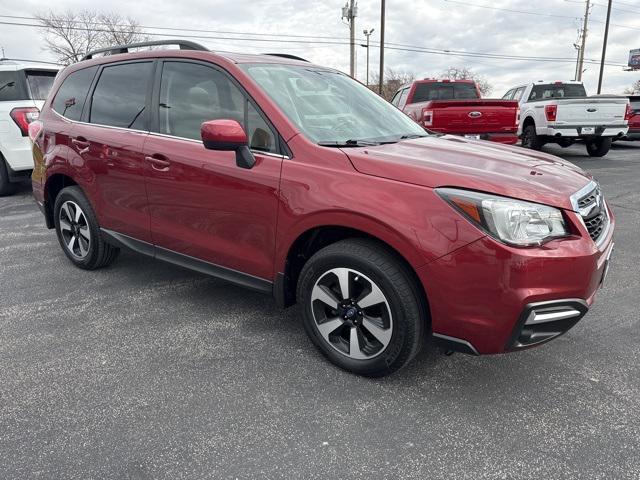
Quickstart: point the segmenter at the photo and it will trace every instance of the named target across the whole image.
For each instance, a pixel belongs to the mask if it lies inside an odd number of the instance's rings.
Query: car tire
[[[74,265],[85,270],[93,270],[110,265],[118,257],[119,249],[105,242],[102,237],[96,215],[90,203],[82,191],[78,186],[71,186],[63,189],[56,198],[54,209],[54,223],[58,239],[65,254]]]
[[[330,361],[348,371],[365,376],[378,377],[397,371],[413,359],[422,346],[428,321],[428,309],[417,284],[408,268],[396,255],[383,245],[369,239],[347,239],[332,244],[315,253],[305,264],[300,275],[297,288],[298,300],[303,309],[303,320],[305,329],[311,340]]]
[[[7,196],[15,193],[16,189],[16,185],[10,182],[6,163],[4,157],[0,153],[0,196]]]
[[[525,127],[523,131],[522,138],[522,146],[534,150],[541,150],[545,142],[543,141],[541,137],[537,135],[536,129],[535,125],[531,124]]]
[[[592,140],[586,141],[586,148],[589,155],[593,157],[602,157],[606,155],[609,151],[611,147],[612,143],[612,137],[600,137]]]

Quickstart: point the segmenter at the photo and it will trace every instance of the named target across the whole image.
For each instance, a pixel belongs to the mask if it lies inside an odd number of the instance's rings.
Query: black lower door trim
[[[231,282],[232,283],[264,293],[272,294],[273,288],[273,282],[241,272],[211,263],[186,255],[170,250],[159,247],[107,229],[101,228],[101,232],[105,241],[115,246],[126,248],[145,255],[195,271]]]

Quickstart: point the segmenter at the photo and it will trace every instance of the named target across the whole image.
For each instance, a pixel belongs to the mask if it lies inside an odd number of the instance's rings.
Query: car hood
[[[430,187],[457,187],[476,190],[530,201],[572,210],[570,196],[582,188],[591,181],[591,177],[580,168],[558,157],[517,147],[501,145],[496,143],[466,139],[462,137],[444,135],[401,141],[397,143],[370,147],[344,149],[356,170],[364,174]]]

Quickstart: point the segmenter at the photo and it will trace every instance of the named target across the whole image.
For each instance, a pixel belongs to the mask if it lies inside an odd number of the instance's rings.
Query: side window
[[[22,95],[16,72],[14,71],[0,71],[0,101],[13,101],[22,99],[23,95]]]
[[[402,91],[398,101],[398,107],[401,108],[405,105],[407,98],[410,88],[406,88],[402,90]]]
[[[146,129],[146,120],[147,116],[145,113],[146,97],[150,83],[153,62],[137,62],[103,67],[100,77],[93,93],[89,119],[89,123],[142,130]]]
[[[56,94],[51,107],[58,113],[71,120],[79,120],[81,115],[88,92],[98,67],[94,66],[71,73],[63,82]]]
[[[277,153],[278,149],[276,142],[276,138],[271,129],[253,105],[249,102],[247,102],[247,125],[246,130],[249,141],[250,148],[253,149],[273,153]]]
[[[510,90],[501,98],[505,100],[509,100],[513,99],[514,91],[514,89]]]
[[[513,100],[520,101],[525,89],[525,87],[519,87],[515,92],[513,98]]]
[[[271,129],[256,109],[226,75],[214,68],[199,64],[184,62],[164,62],[160,90],[159,113],[159,132],[169,135],[200,140],[200,125],[205,121],[220,119],[234,119],[244,126],[252,149],[276,153],[278,149],[276,139]]]
[[[391,101],[391,102],[394,106],[398,107],[399,102],[401,94],[401,93],[400,89],[398,92],[396,92]]]

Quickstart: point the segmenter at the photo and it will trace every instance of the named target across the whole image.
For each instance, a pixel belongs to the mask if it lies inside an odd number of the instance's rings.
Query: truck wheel
[[[15,192],[16,188],[15,184],[11,183],[8,176],[7,168],[4,157],[0,153],[0,196],[5,196],[13,194]]]
[[[612,137],[600,137],[592,140],[586,141],[586,148],[589,155],[593,157],[602,157],[606,155],[610,149],[612,144]]]
[[[535,125],[531,124],[526,126],[523,131],[522,140],[522,145],[523,147],[535,150],[540,150],[544,144],[542,140],[537,134]]]
[[[92,207],[80,188],[76,186],[71,186],[63,189],[55,199],[54,218],[56,232],[61,246],[65,254],[74,265],[85,270],[94,270],[111,264],[117,257],[119,249],[105,242],[102,238],[98,222]]]
[[[427,308],[411,275],[399,259],[380,244],[366,239],[349,239],[334,243],[318,251],[305,264],[298,281],[298,300],[303,309],[303,322],[310,339],[330,361],[348,371],[365,376],[378,377],[394,372],[408,363],[418,352],[422,344],[427,321]]]

